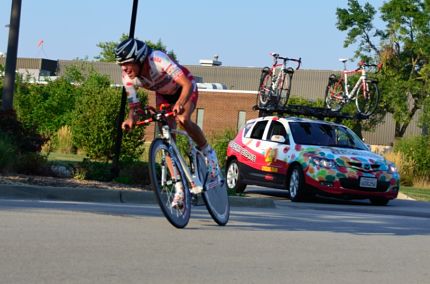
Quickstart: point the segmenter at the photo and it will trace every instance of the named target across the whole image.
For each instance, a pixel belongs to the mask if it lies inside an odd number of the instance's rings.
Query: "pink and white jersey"
[[[135,99],[135,87],[142,87],[149,90],[156,91],[156,93],[166,95],[175,94],[180,86],[175,80],[182,75],[186,75],[195,86],[194,79],[189,71],[184,67],[176,63],[171,59],[162,51],[154,50],[148,55],[149,59],[149,78],[139,77],[135,77],[134,79],[130,79],[126,73],[122,71],[122,80],[128,94],[129,102],[132,103]]]

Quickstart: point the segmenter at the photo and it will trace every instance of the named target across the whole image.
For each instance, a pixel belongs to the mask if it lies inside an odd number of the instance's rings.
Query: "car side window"
[[[281,122],[277,121],[272,121],[272,122],[269,129],[267,139],[268,140],[270,141],[274,134],[275,135],[282,136],[285,140],[284,144],[289,144],[289,141],[287,133],[284,126]]]
[[[246,137],[248,134],[248,133],[252,127],[254,123],[255,122],[249,122],[245,124],[244,129],[244,134],[242,134]]]
[[[250,138],[257,139],[262,139],[263,134],[266,126],[268,122],[267,120],[263,121],[260,121],[256,123],[254,127],[250,136]]]

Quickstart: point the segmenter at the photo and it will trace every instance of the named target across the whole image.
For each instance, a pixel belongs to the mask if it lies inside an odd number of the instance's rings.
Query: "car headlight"
[[[396,164],[392,164],[392,163],[388,165],[388,173],[397,173],[398,171],[396,166],[394,165]]]
[[[311,157],[311,162],[313,163],[317,166],[327,168],[335,168],[336,166],[336,165],[335,161],[330,159],[319,157]]]

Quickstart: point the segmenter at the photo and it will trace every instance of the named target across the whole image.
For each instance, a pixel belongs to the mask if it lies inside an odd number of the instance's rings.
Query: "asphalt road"
[[[307,203],[292,203],[281,196],[276,198],[276,208],[233,207],[230,221],[226,227],[219,227],[213,222],[203,206],[194,207],[191,220],[186,229],[175,229],[164,218],[155,204],[131,204],[89,203],[37,200],[0,200],[0,283],[245,283],[427,283],[430,278],[430,220],[428,203],[398,200],[385,207],[370,206],[365,202],[347,202],[319,201]],[[416,205],[417,209],[407,209]]]

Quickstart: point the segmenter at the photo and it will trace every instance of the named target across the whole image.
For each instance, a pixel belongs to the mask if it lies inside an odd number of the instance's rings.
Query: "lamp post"
[[[122,138],[123,134],[121,126],[124,119],[126,102],[127,97],[126,92],[124,87],[122,87],[122,91],[120,108],[118,117],[117,126],[117,135],[115,143],[114,154],[112,165],[111,174],[112,172],[113,177],[117,177],[119,173],[119,155],[120,157]],[[129,38],[134,38],[137,10],[138,4],[138,0],[133,0],[133,5],[131,19],[129,34]]]
[[[6,56],[5,73],[3,89],[2,100],[2,106],[1,110],[5,112],[13,110],[13,98],[16,66],[19,34],[20,19],[21,9],[21,0],[13,0],[12,3],[9,30],[8,47]]]

